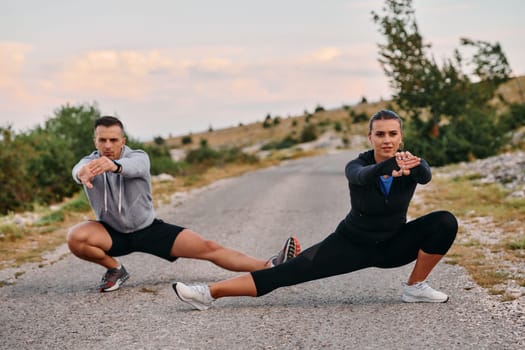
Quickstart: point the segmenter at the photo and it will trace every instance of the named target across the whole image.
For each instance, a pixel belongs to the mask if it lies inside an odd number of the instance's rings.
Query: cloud
[[[300,59],[301,63],[305,64],[318,63],[326,63],[332,61],[342,56],[342,52],[341,49],[334,47],[325,47],[317,50],[317,51],[310,53],[306,55]]]
[[[59,73],[58,88],[72,92],[78,95],[99,95],[123,98],[141,98],[147,95],[154,83],[154,76],[160,72],[169,72],[177,70],[176,62],[170,57],[158,50],[142,51],[125,51],[105,50],[87,52],[66,63],[62,72]],[[178,69],[183,69],[183,63]]]
[[[244,114],[252,114],[254,110],[283,113],[299,113],[319,102],[328,107],[335,104],[349,103],[361,96],[371,97],[367,81],[380,70],[374,57],[376,48],[372,43],[365,47],[330,46],[314,48],[308,52],[283,55],[278,52],[262,52],[233,47],[219,46],[188,48],[172,50],[153,49],[147,50],[95,50],[83,52],[69,57],[57,57],[43,61],[34,61],[38,53],[27,55],[32,49],[26,45],[7,45],[0,46],[0,53],[11,53],[1,55],[0,78],[0,89],[11,90],[9,103],[17,90],[18,102],[27,101],[32,103],[18,103],[16,110],[20,114],[41,116],[62,105],[97,101],[103,112],[129,115],[137,118],[145,113],[153,113],[157,119],[165,121],[177,118],[189,118],[192,123],[198,119],[208,118],[214,124],[221,114],[226,118],[242,110]],[[147,132],[139,127],[139,132]]]
[[[0,91],[10,98],[17,100],[27,98],[28,94],[27,89],[23,81],[23,76],[26,60],[26,55],[32,50],[31,46],[23,43],[13,42],[0,42]]]

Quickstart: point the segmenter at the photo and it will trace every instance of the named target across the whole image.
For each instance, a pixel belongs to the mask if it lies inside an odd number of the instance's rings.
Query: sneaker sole
[[[115,284],[114,285],[110,287],[105,289],[101,288],[99,290],[101,293],[114,291],[119,289],[129,278],[129,273],[122,278],[117,280]]]
[[[195,308],[201,311],[207,310],[210,306],[195,301],[191,299],[187,299],[182,296],[181,295],[178,290],[177,287],[177,283],[173,283],[172,286],[176,294],[180,300],[189,304]]]
[[[298,246],[298,242],[297,238],[293,237],[291,237],[287,240],[285,249],[287,253],[284,257],[283,262],[283,263],[293,258],[299,254],[299,251],[296,251]]]
[[[419,303],[417,302],[424,303],[444,303],[448,302],[449,298],[447,295],[447,298],[444,300],[440,299],[436,299],[422,298],[409,296],[403,295],[402,297],[402,301],[406,303]]]

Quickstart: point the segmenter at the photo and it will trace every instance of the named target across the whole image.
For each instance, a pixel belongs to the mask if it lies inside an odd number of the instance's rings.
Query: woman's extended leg
[[[216,298],[231,296],[262,296],[280,287],[293,285],[313,280],[355,271],[373,265],[373,247],[360,246],[353,243],[337,231],[321,242],[309,248],[294,258],[276,267],[253,272],[242,276],[214,283],[209,286],[195,286],[189,287],[179,282],[173,284],[174,289],[180,299],[201,310],[207,309]]]

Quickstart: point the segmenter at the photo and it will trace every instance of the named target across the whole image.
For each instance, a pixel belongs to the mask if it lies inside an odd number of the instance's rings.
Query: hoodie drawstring
[[[122,176],[119,176],[119,191],[118,206],[118,210],[119,214],[121,214],[122,202]],[[106,213],[108,211],[107,202],[107,176],[105,172],[104,175],[104,209]]]
[[[123,176],[119,175],[119,197],[118,208],[119,214],[121,214],[122,198],[122,177]]]
[[[104,205],[104,210],[106,213],[108,209],[107,206],[107,176],[105,172],[104,173]]]

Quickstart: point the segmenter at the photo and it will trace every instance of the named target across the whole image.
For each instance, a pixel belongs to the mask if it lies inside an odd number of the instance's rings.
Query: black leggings
[[[295,258],[273,268],[257,271],[251,273],[257,289],[257,296],[262,296],[280,287],[289,286],[313,280],[351,272],[369,267],[392,268],[405,265],[415,260],[420,249],[429,254],[446,254],[455,239],[458,227],[457,221],[453,214],[447,211],[436,211],[428,214],[405,224],[395,236],[387,241],[374,244],[363,244],[352,241],[348,227],[343,221],[339,224],[335,232],[319,243],[305,250]]]

